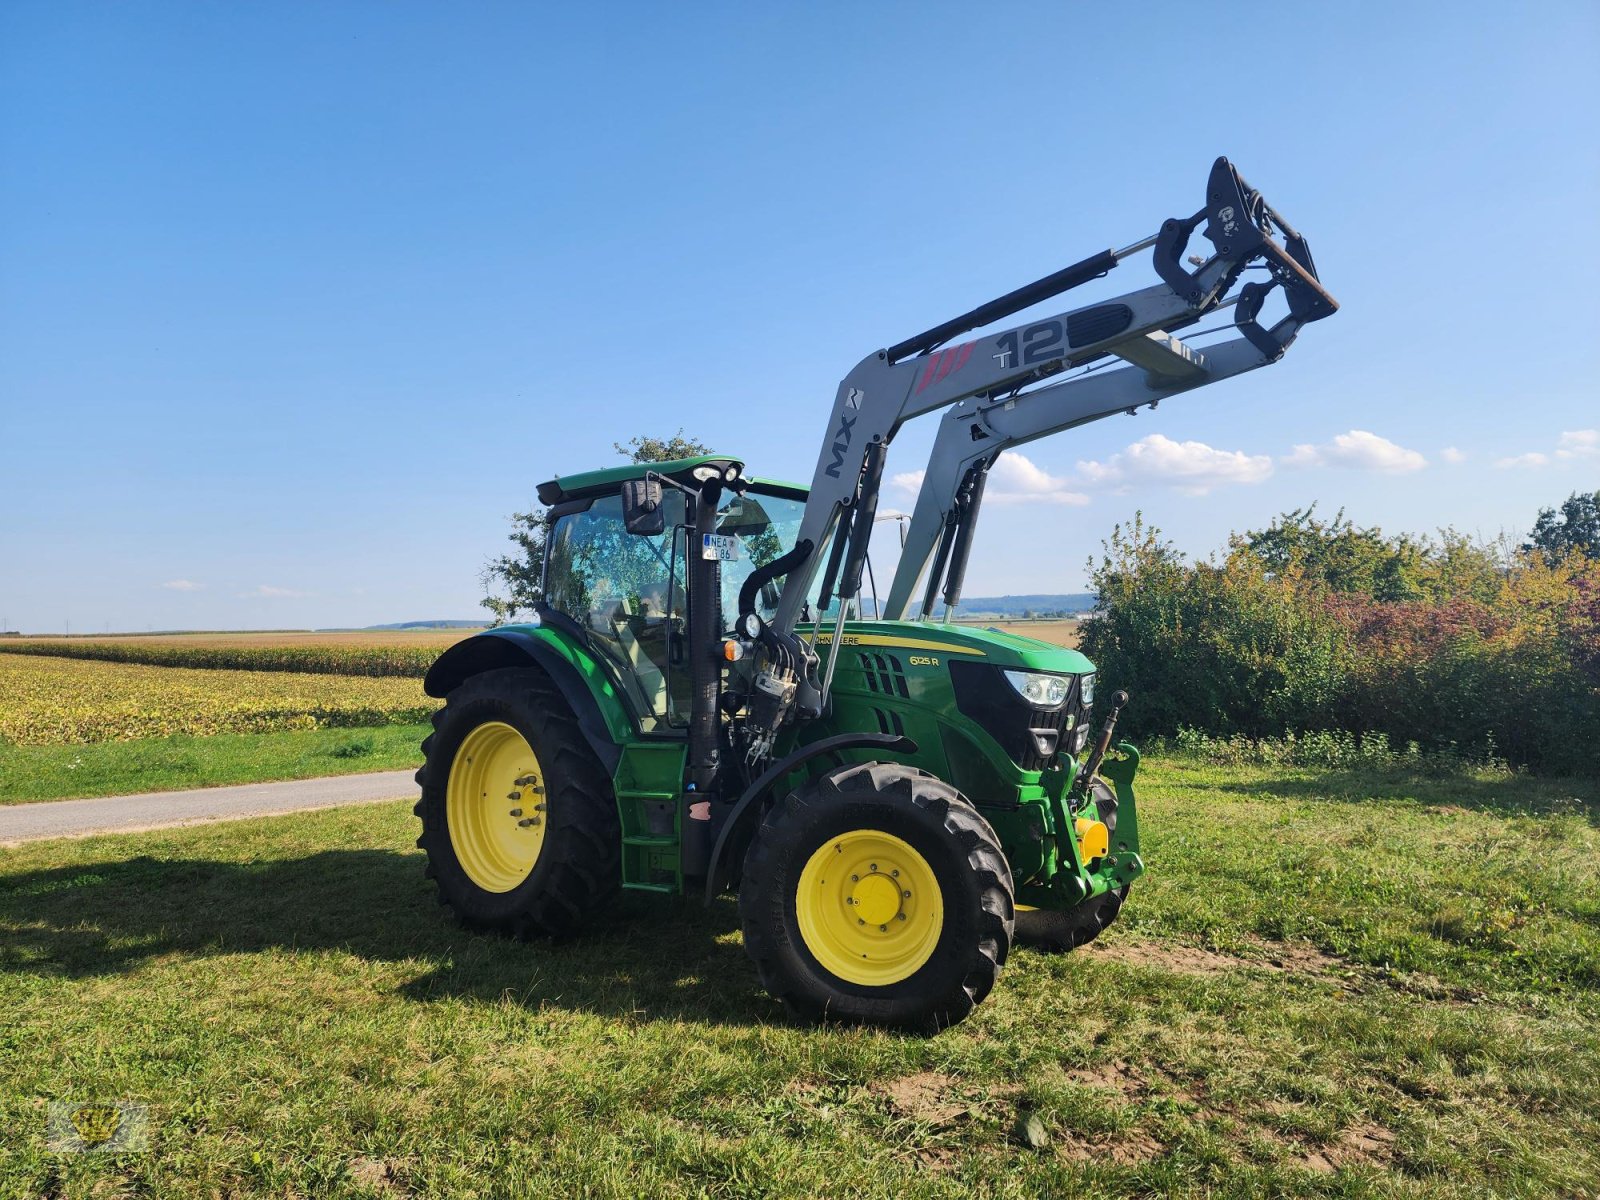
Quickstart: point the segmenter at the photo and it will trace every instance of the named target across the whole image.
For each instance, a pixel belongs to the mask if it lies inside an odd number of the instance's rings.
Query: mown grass
[[[419,724],[353,729],[302,730],[259,734],[220,734],[198,737],[188,735],[72,746],[16,746],[0,741],[0,804],[82,797],[106,796],[397,769],[420,765],[420,743],[430,726]]]
[[[468,935],[447,922],[422,877],[406,805],[374,806],[144,835],[32,844],[0,857],[0,1194],[207,1196],[626,1196],[1593,1195],[1600,1172],[1600,979],[1600,830],[1593,796],[1559,784],[1178,763],[1153,765],[1141,794],[1150,873],[1103,944],[1066,957],[1018,950],[994,995],[968,1022],[937,1037],[790,1025],[760,990],[740,947],[734,906],[624,901],[569,944],[519,944]],[[151,1151],[114,1158],[52,1156],[42,1148],[46,1099],[131,1099],[151,1105]]]

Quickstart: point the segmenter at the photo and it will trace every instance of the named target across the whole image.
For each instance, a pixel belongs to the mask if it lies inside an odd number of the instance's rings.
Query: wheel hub
[[[796,892],[796,917],[804,944],[821,966],[844,981],[867,986],[886,986],[910,977],[925,964],[937,945],[943,928],[943,897],[933,868],[923,855],[903,839],[883,831],[862,829],[839,834],[817,849],[802,870]]]
[[[452,761],[446,795],[446,817],[451,846],[462,869],[475,884],[490,892],[510,892],[528,878],[544,845],[546,807],[541,763],[523,735],[507,722],[491,721],[476,726],[466,736]]]

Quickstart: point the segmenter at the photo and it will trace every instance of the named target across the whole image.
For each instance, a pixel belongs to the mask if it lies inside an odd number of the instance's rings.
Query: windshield
[[[795,545],[806,504],[802,499],[750,492],[734,498],[719,514],[718,534],[735,536],[738,543],[737,558],[722,563],[722,609],[725,623],[731,623],[737,613],[739,590],[752,572],[778,558]],[[781,577],[763,587],[756,600],[757,611],[769,621],[776,613]]]

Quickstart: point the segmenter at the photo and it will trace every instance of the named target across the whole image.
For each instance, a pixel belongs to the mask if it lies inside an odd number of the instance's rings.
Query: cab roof
[[[573,499],[618,488],[623,482],[642,478],[647,473],[654,473],[693,485],[693,471],[700,466],[713,465],[720,470],[731,464],[743,465],[743,459],[725,455],[711,454],[661,462],[629,463],[620,466],[562,476],[540,484],[537,490],[540,503],[549,506]],[[789,491],[804,497],[806,489],[798,484],[755,476],[750,482],[763,489]]]

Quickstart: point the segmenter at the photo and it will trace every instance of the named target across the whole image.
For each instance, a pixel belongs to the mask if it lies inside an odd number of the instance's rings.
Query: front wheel
[[[1011,873],[993,830],[956,789],[929,774],[899,764],[871,763],[837,769],[800,787],[768,812],[745,858],[739,908],[746,946],[768,991],[803,1018],[852,1020],[886,1025],[940,1028],[956,1023],[990,992],[1010,949],[1015,914]]]

